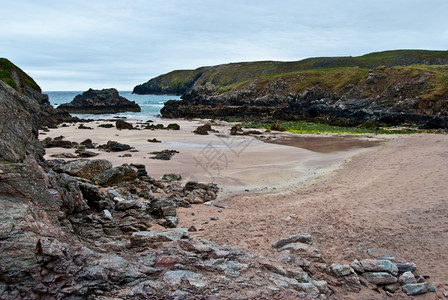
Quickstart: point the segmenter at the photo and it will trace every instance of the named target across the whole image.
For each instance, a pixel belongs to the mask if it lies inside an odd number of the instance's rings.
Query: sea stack
[[[89,89],[89,90],[77,96],[69,103],[63,104],[58,107],[58,109],[66,110],[71,113],[81,113],[100,114],[124,112],[140,112],[141,110],[138,104],[125,98],[120,96],[117,90],[113,88],[99,90]]]

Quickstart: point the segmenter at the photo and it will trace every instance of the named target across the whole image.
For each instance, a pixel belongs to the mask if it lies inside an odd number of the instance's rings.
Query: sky
[[[233,62],[267,60],[294,61],[311,57],[334,56],[357,56],[378,51],[400,49],[415,49],[448,50],[448,0],[350,0],[346,1],[324,0],[303,1],[299,0],[227,0],[223,1],[209,0],[78,0],[74,1],[48,0],[0,0],[1,13],[0,24],[0,56],[9,59],[32,77],[44,91],[83,91],[91,88],[98,89],[114,87],[120,90],[130,90],[156,76],[178,69],[195,69],[199,67]]]

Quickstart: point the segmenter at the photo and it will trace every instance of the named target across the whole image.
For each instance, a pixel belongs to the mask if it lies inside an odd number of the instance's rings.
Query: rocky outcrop
[[[258,77],[262,77],[266,75],[276,75],[311,70],[338,68],[359,68],[372,69],[381,66],[393,67],[394,66],[405,66],[414,64],[427,65],[444,65],[448,64],[448,51],[408,50],[395,50],[368,54],[357,57],[326,57],[310,58],[299,61],[289,62],[267,61],[233,63],[214,66],[203,67],[193,70],[176,70],[152,79],[147,82],[135,87],[132,93],[141,94],[172,94],[183,95],[194,86],[203,85],[208,82],[225,89],[229,86],[238,85],[246,81],[250,81]]]
[[[2,81],[14,89],[20,94],[24,95],[38,103],[40,108],[35,114],[39,122],[39,127],[53,127],[63,122],[73,122],[78,120],[78,118],[73,117],[66,111],[56,109],[50,104],[48,95],[42,93],[42,91],[38,84],[29,76],[25,72],[5,58],[0,58],[0,80]]]
[[[392,67],[391,68],[381,67],[371,70],[356,68],[327,70],[283,75],[268,79],[258,77],[224,91],[208,81],[205,85],[196,85],[183,95],[181,101],[168,101],[160,112],[166,118],[233,118],[263,120],[296,120],[315,121],[339,125],[357,126],[365,123],[383,125],[415,124],[424,129],[448,128],[448,111],[447,107],[448,87],[439,83],[437,78],[445,76],[448,72],[446,68],[432,68],[423,66]]]
[[[60,110],[65,110],[71,113],[79,113],[102,114],[108,113],[129,112],[140,112],[141,108],[134,101],[130,101],[123,97],[119,96],[118,91],[112,88],[110,89],[96,90],[90,89],[82,94],[77,96],[69,103],[59,105],[57,109]]]

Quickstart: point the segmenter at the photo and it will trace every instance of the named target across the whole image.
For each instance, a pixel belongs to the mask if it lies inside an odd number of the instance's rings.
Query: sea
[[[145,121],[159,119],[160,117],[160,110],[168,100],[180,100],[180,96],[170,95],[140,95],[134,94],[130,91],[119,91],[119,95],[131,101],[135,101],[141,108],[141,112],[128,112],[109,114],[71,114],[82,119],[91,119],[96,120],[101,119],[124,118],[131,120]],[[56,108],[58,106],[62,104],[71,102],[76,96],[83,93],[82,91],[45,91],[42,93],[48,94],[50,103]]]

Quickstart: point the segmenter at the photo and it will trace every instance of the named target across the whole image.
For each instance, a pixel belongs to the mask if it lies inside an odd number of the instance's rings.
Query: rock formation
[[[182,91],[182,101],[171,100],[167,102],[161,112],[164,117],[173,118],[209,118],[267,120],[313,121],[341,125],[356,126],[368,123],[376,126],[389,125],[415,124],[423,129],[448,128],[448,111],[447,107],[448,88],[443,79],[448,75],[448,51],[439,51],[400,50],[374,53],[358,57],[313,58],[295,62],[268,62],[236,63],[182,71],[176,71],[157,77],[134,89],[134,93],[148,93],[163,90],[171,92],[175,89]]]
[[[109,88],[111,89],[94,90],[90,89],[82,94],[77,96],[69,103],[59,105],[57,109],[69,111],[71,113],[79,113],[102,114],[108,113],[129,112],[140,112],[141,108],[134,101],[130,101],[123,97],[119,96],[117,89]]]
[[[40,107],[40,108],[36,114],[36,118],[38,119],[40,127],[53,127],[62,122],[73,122],[78,120],[78,118],[72,117],[67,111],[54,109],[49,100],[48,95],[42,93],[42,91],[38,84],[29,76],[23,71],[8,60],[4,58],[0,58],[0,80],[1,80],[21,94],[35,100]]]

